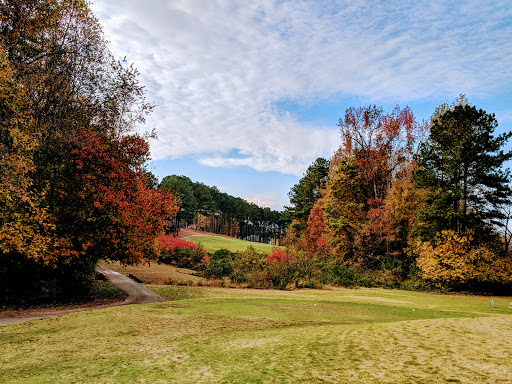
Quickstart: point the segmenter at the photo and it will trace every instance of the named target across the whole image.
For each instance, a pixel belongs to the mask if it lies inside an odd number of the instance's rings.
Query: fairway
[[[155,382],[190,383],[334,383],[347,382],[370,383],[451,382],[472,383],[476,382],[511,383],[512,311],[508,307],[511,297],[482,297],[437,295],[382,289],[269,291],[195,287],[150,286],[164,297],[182,299],[160,303],[109,308],[1,327],[0,382],[19,383],[66,383],[76,382],[99,383]],[[490,300],[494,300],[496,308],[489,306]]]
[[[268,244],[246,241],[235,238],[225,236],[205,234],[206,233],[191,231],[186,231],[187,235],[181,238],[191,241],[195,243],[200,244],[209,252],[213,252],[222,249],[227,249],[233,252],[241,251],[245,251],[248,247],[252,247],[258,251],[269,253],[276,248],[280,248]]]

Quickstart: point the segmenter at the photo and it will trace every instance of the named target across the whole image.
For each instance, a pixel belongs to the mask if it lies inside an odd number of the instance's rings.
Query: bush
[[[234,253],[226,249],[220,249],[211,254],[208,259],[208,262],[204,263],[202,275],[207,278],[219,278],[226,277],[231,275],[233,271],[233,262],[235,257]]]
[[[175,265],[181,268],[189,268],[193,269],[197,268],[208,254],[201,246],[192,242],[177,238],[171,235],[164,235],[159,240],[162,246],[162,250],[160,255],[158,261],[162,263]]]
[[[245,283],[252,287],[263,287],[268,286],[268,275],[264,273],[264,266],[266,262],[266,255],[257,251],[252,247],[248,247],[244,252],[238,252],[234,255],[233,268],[230,278],[235,282],[241,284]]]
[[[414,249],[417,254],[417,264],[424,279],[431,282],[439,287],[443,287],[455,289],[469,289],[473,291],[477,290],[481,287],[494,287],[510,285],[512,281],[510,273],[512,266],[512,261],[509,255],[501,255],[496,249],[492,249],[492,244],[483,244],[474,240],[474,231],[469,230],[464,233],[458,233],[452,230],[445,230],[435,236],[432,242],[424,242],[418,241]]]
[[[321,271],[320,280],[322,283],[348,287],[353,286],[357,284],[357,272],[354,267],[349,265],[329,264],[321,263],[319,267]]]

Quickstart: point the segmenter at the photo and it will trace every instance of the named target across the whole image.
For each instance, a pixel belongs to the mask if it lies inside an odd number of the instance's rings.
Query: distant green
[[[246,241],[234,238],[225,237],[221,236],[205,235],[195,235],[184,239],[192,241],[195,243],[200,244],[209,252],[213,252],[220,249],[227,249],[233,252],[241,251],[245,251],[248,247],[252,247],[258,251],[269,253],[276,247],[271,245],[255,242]]]

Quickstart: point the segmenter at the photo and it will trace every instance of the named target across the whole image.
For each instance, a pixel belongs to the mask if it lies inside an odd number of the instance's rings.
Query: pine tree
[[[419,153],[415,158],[417,167],[413,177],[417,186],[429,188],[424,209],[420,210],[418,218],[421,223],[417,229],[422,240],[429,240],[443,230],[450,229],[460,233],[470,229],[489,227],[501,218],[502,214],[497,207],[509,200],[511,190],[508,184],[510,180],[510,173],[508,169],[503,169],[503,164],[512,157],[512,151],[504,152],[502,148],[511,136],[512,132],[504,133],[494,137],[493,133],[498,125],[495,116],[473,106],[458,105],[440,114],[432,123],[430,135],[427,141],[421,145]]]

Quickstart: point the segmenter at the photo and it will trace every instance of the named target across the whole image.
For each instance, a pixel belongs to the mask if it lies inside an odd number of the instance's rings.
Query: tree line
[[[177,210],[176,199],[171,193],[147,187],[146,163],[149,158],[148,137],[135,129],[152,109],[152,105],[146,102],[144,88],[139,84],[137,70],[124,62],[115,59],[109,51],[100,26],[85,0],[7,0],[0,3],[0,304],[59,300],[74,295],[81,295],[89,289],[98,259],[107,259],[130,263],[157,256],[160,251],[157,238]]]
[[[239,197],[235,197],[221,191],[215,186],[211,187],[199,182],[194,182],[186,176],[171,175],[164,177],[159,185],[161,190],[172,192],[179,200],[179,209],[175,219],[171,224],[170,232],[176,233],[180,227],[190,226],[194,229],[216,233],[252,241],[277,244],[286,231],[287,224],[286,220],[279,211],[272,210],[268,207],[261,207]]]
[[[429,122],[422,124],[417,123],[411,110],[397,107],[390,113],[386,113],[379,107],[373,106],[347,109],[344,117],[339,120],[341,145],[330,160],[318,159],[309,167],[304,176],[290,191],[291,206],[285,211],[292,221],[286,241],[291,252],[306,252],[313,259],[326,261],[338,271],[365,274],[372,282],[379,281],[385,285],[406,283],[412,286],[477,291],[510,291],[512,264],[509,227],[511,194],[509,169],[505,167],[512,154],[503,148],[512,133],[494,134],[498,124],[494,115],[470,105],[463,94],[450,105],[444,103],[436,109]]]

